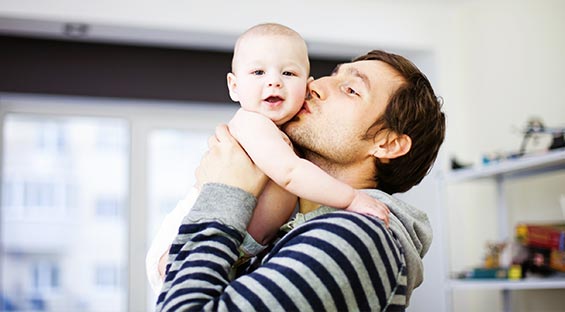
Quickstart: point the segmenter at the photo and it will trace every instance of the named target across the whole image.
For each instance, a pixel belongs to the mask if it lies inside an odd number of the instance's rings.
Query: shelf
[[[449,280],[449,286],[453,289],[505,289],[509,290],[532,289],[560,289],[565,288],[565,275],[559,275],[558,277],[536,278],[532,277],[521,280],[514,281],[502,279],[475,279],[471,280],[453,279]]]
[[[480,179],[500,177],[501,178],[515,178],[533,175],[565,168],[565,148],[539,154],[526,155],[519,158],[506,160],[494,163],[450,171],[446,177],[448,182],[459,182]]]
[[[500,240],[506,240],[510,231],[508,220],[509,211],[506,202],[506,189],[505,184],[508,180],[529,177],[537,175],[565,170],[565,147],[543,153],[529,154],[518,158],[505,160],[447,172],[438,179],[441,191],[445,192],[447,184],[454,183],[487,179],[494,181],[496,185],[496,210],[499,234]],[[503,311],[511,311],[512,307],[510,295],[513,290],[556,289],[565,289],[565,272],[547,278],[537,277],[530,277],[521,280],[493,279],[446,279],[446,311],[451,311],[455,309],[455,305],[452,295],[452,291],[475,290],[495,290],[501,292]],[[449,209],[442,207],[444,224],[449,221]],[[445,272],[450,272],[448,248],[444,248],[444,254],[447,258]],[[449,234],[446,230],[444,233],[446,241]]]

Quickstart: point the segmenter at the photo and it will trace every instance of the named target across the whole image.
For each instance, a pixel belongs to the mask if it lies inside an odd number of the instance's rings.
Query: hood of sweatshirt
[[[412,290],[420,285],[423,280],[423,263],[422,259],[429,249],[433,236],[431,224],[426,213],[384,192],[374,189],[362,190],[387,205],[391,212],[389,219],[389,227],[397,236],[403,247],[408,270],[407,293],[407,300],[409,300]]]

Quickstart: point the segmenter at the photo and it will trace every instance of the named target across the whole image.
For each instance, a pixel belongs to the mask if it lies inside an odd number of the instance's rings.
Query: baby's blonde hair
[[[235,44],[232,61],[232,71],[234,71],[234,66],[237,55],[238,54],[239,46],[244,39],[253,36],[273,35],[274,36],[285,36],[297,38],[306,44],[304,40],[300,34],[294,30],[286,26],[276,23],[263,23],[251,27],[239,36]]]

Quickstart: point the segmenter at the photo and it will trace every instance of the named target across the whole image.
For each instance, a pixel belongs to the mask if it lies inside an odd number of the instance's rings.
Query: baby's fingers
[[[380,219],[384,222],[387,227],[389,226],[389,219],[390,211],[388,207],[384,204],[379,202],[379,203],[375,204],[377,205],[372,207],[371,212],[370,214]]]
[[[386,213],[385,213],[380,217],[384,222],[387,228],[389,227],[389,215],[390,213],[388,212]]]
[[[375,205],[370,205],[366,206],[362,209],[358,210],[359,213],[378,218],[382,220],[386,226],[387,228],[389,225],[389,218],[390,212],[387,206],[383,204],[382,205],[374,204]],[[386,207],[386,209],[383,208]]]
[[[385,204],[379,201],[376,204],[379,208],[380,209],[384,211],[388,214],[390,213],[390,211],[389,207]]]

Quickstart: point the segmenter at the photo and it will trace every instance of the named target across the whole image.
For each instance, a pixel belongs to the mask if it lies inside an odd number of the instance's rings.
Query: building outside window
[[[103,195],[97,198],[95,203],[96,207],[96,216],[103,218],[117,218],[122,215],[123,207],[123,201],[118,198],[118,196],[107,195]]]
[[[95,268],[95,283],[96,287],[108,289],[112,290],[119,287],[120,283],[120,272],[119,267],[111,264],[104,265],[97,265]]]

